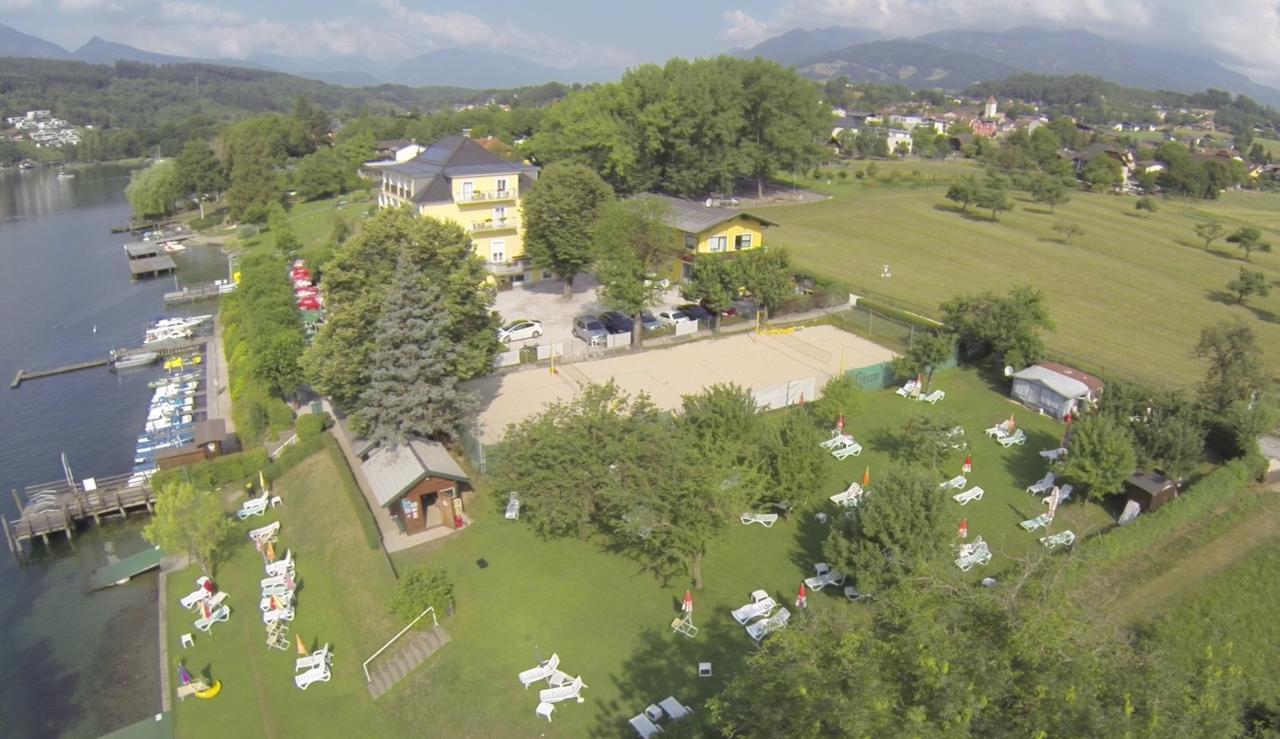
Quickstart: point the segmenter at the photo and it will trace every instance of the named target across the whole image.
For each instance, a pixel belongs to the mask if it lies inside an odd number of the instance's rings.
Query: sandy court
[[[468,384],[480,392],[479,437],[486,445],[499,441],[507,425],[537,413],[547,404],[575,396],[584,382],[605,383],[611,379],[630,396],[645,392],[658,407],[670,410],[679,409],[682,397],[718,383],[733,383],[754,390],[812,378],[818,388],[837,373],[890,361],[895,355],[891,351],[862,338],[829,326],[814,326],[787,333],[742,334],[634,354],[627,354],[569,365],[557,376],[545,369],[516,372]]]

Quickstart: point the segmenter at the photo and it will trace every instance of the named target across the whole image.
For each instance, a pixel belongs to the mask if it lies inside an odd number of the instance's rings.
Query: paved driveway
[[[607,309],[598,300],[599,285],[591,276],[579,275],[575,281],[573,298],[567,301],[562,298],[563,282],[558,279],[549,279],[528,287],[518,287],[498,292],[495,302],[495,308],[502,317],[503,323],[520,318],[542,320],[544,334],[536,343],[564,342],[565,355],[577,356],[585,346],[584,342],[572,336],[572,321],[576,316],[584,314],[598,315]],[[673,288],[659,308],[683,302],[680,298],[677,290]]]

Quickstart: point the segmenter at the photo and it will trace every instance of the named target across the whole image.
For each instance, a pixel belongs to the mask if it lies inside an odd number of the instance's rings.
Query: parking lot
[[[543,336],[535,342],[541,344],[563,342],[565,356],[579,356],[586,344],[572,336],[572,322],[575,317],[583,314],[598,315],[607,310],[598,300],[599,285],[592,277],[581,275],[576,279],[573,299],[568,301],[562,298],[563,282],[557,279],[546,280],[528,287],[518,287],[497,293],[495,308],[501,316],[504,324],[515,319],[533,319],[543,321]],[[671,288],[659,307],[688,302],[681,299],[676,288]],[[535,341],[513,342],[511,349],[515,349],[522,345]]]
[[[794,382],[809,381],[819,390],[829,378],[843,371],[871,366],[894,358],[893,351],[831,326],[815,326],[784,333],[741,334],[683,344],[663,349],[623,354],[594,361],[562,364],[555,373],[543,368],[494,375],[467,384],[479,397],[478,437],[485,445],[499,442],[507,426],[539,413],[546,404],[576,397],[587,384],[614,381],[628,394],[647,393],[659,408],[674,410],[680,407],[682,397],[717,383],[735,383],[756,392]]]

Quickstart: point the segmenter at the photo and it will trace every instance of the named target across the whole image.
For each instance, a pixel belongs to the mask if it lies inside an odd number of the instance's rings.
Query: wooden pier
[[[147,223],[134,223],[112,227],[110,233],[132,233],[153,230],[178,223],[178,220],[170,219],[171,220],[149,222]]]
[[[164,294],[163,298],[166,305],[200,301],[219,297],[224,294],[234,291],[234,283],[230,283],[231,289],[227,289],[229,283],[210,283],[210,284],[194,287],[184,287],[178,291],[168,292]]]
[[[194,340],[178,339],[167,339],[135,348],[118,349],[115,357],[122,358],[138,353],[155,352],[160,358],[204,350],[208,338],[202,337]],[[11,383],[11,389],[17,389],[24,381],[98,367],[106,366],[111,363],[109,359],[91,360],[47,369],[19,370]]]
[[[24,555],[24,542],[41,539],[47,548],[51,536],[62,534],[69,541],[73,539],[76,527],[81,523],[91,519],[97,524],[102,518],[116,516],[127,517],[129,511],[144,508],[149,512],[153,511],[156,495],[148,483],[128,486],[132,473],[118,475],[73,483],[65,479],[27,487],[22,495],[13,490],[13,497],[19,511],[18,518],[11,522],[7,516],[0,516],[0,524],[10,551],[21,559]]]

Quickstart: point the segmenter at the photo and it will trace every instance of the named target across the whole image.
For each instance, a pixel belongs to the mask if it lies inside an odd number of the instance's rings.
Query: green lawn
[[[286,504],[240,526],[244,531],[277,520],[282,522],[278,551],[293,549],[299,582],[296,616],[289,635],[299,634],[313,648],[329,642],[334,654],[333,679],[300,692],[293,683],[295,647],[284,652],[267,649],[259,607],[259,580],[264,577],[262,559],[246,537],[237,537],[232,557],[217,572],[216,583],[229,594],[230,621],[216,624],[209,635],[192,629],[193,614],[178,607],[178,600],[190,591],[199,572],[196,567],[170,574],[166,585],[169,602],[167,634],[174,690],[176,686],[176,660],[183,656],[189,669],[222,681],[222,693],[214,699],[175,701],[177,730],[179,737],[285,737],[390,735],[411,730],[396,712],[378,710],[366,692],[360,663],[401,627],[382,606],[394,587],[394,577],[382,556],[365,545],[351,500],[341,488],[329,452],[322,451],[285,475],[274,487]],[[181,633],[194,633],[195,648],[183,650],[178,640]]]
[[[846,424],[866,449],[860,457],[838,462],[830,457],[828,482],[793,516],[769,529],[734,523],[710,551],[704,569],[705,587],[695,595],[695,624],[702,630],[694,640],[672,634],[668,626],[688,585],[682,577],[663,584],[637,562],[588,540],[539,540],[526,525],[503,520],[483,487],[470,507],[474,524],[436,545],[396,554],[397,570],[428,562],[445,568],[455,581],[457,612],[442,622],[453,640],[375,704],[364,689],[359,663],[399,627],[382,609],[393,582],[381,556],[365,547],[355,516],[362,515],[342,491],[326,453],[311,458],[278,481],[274,488],[288,502],[254,527],[280,516],[282,545],[294,549],[302,584],[294,630],[314,645],[329,641],[336,653],[334,681],[300,692],[291,683],[294,653],[267,651],[256,606],[262,561],[245,540],[219,574],[219,584],[232,595],[233,617],[184,653],[178,646],[178,634],[191,630],[189,613],[171,608],[168,636],[174,654],[185,654],[195,672],[207,668],[224,683],[224,694],[211,701],[189,700],[176,709],[180,736],[391,736],[411,733],[478,736],[626,736],[626,720],[650,703],[672,694],[697,708],[740,668],[755,646],[728,614],[761,587],[790,607],[800,582],[818,561],[829,526],[817,522],[814,512],[840,515],[827,499],[871,467],[872,490],[907,411],[924,406],[965,426],[975,468],[969,484],[985,487],[985,499],[963,507],[947,499],[949,527],[967,516],[971,535],[981,535],[997,554],[990,565],[969,573],[968,580],[1001,574],[1014,558],[1039,549],[1036,535],[1021,531],[1017,523],[1046,510],[1040,499],[1022,491],[1047,468],[1036,451],[1057,446],[1062,426],[1014,405],[971,370],[951,370],[934,379],[948,397],[931,408],[886,391],[867,394],[863,411]],[[534,715],[538,695],[521,687],[515,675],[556,651],[562,670],[584,677],[586,703],[560,703],[549,726]],[[1097,505],[1073,503],[1063,507],[1053,531],[1072,529],[1083,539],[1110,521]],[[983,429],[1013,414],[1031,438],[1027,445],[1006,450],[983,435]],[[836,587],[810,597],[810,609],[853,608]],[[190,570],[171,577],[168,593],[171,604],[188,591],[197,573]],[[957,452],[938,477],[958,475],[964,454]],[[695,676],[698,661],[712,661],[716,675],[706,680]]]
[[[1011,284],[1028,283],[1045,289],[1056,326],[1047,339],[1054,355],[1097,372],[1169,386],[1190,386],[1202,375],[1203,367],[1188,354],[1202,327],[1236,317],[1254,326],[1273,366],[1280,366],[1280,290],[1242,306],[1225,303],[1224,286],[1244,266],[1264,271],[1272,281],[1280,279],[1280,252],[1256,254],[1248,266],[1235,246],[1219,240],[1206,252],[1192,230],[1197,221],[1216,216],[1231,228],[1248,221],[1266,229],[1265,239],[1280,244],[1280,199],[1265,193],[1230,193],[1218,201],[1161,201],[1157,214],[1135,212],[1133,198],[1076,192],[1055,214],[1017,194],[1015,209],[992,223],[987,214],[957,212],[939,187],[851,191],[821,203],[770,207],[761,212],[782,226],[770,231],[769,243],[789,248],[799,267],[849,283],[861,295],[886,298],[920,313],[936,314],[938,304],[955,295],[983,290],[1005,291]],[[1065,246],[1051,227],[1062,220],[1082,226],[1084,234]],[[884,263],[892,266],[892,278],[879,277]]]
[[[288,211],[289,219],[303,246],[298,255],[313,262],[327,254],[326,246],[335,220],[342,219],[352,226],[353,231],[358,229],[365,213],[370,205],[376,204],[375,189],[356,191],[332,198],[293,204]],[[274,249],[274,239],[268,231],[246,239],[233,238],[234,244],[250,252]],[[219,227],[212,231],[213,236],[226,233]]]

